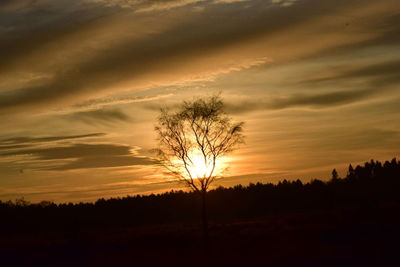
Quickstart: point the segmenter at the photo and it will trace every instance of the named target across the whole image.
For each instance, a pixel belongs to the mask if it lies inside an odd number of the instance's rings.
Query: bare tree
[[[236,149],[244,140],[242,133],[244,122],[233,123],[231,119],[224,111],[224,105],[219,95],[207,98],[199,98],[192,101],[186,101],[175,110],[165,109],[161,109],[161,113],[158,119],[158,123],[155,129],[158,135],[159,145],[157,152],[160,160],[165,168],[173,175],[190,187],[192,190],[201,194],[202,202],[202,217],[204,232],[207,237],[208,230],[208,224],[206,208],[206,193],[212,183],[221,173],[221,161],[226,154]]]

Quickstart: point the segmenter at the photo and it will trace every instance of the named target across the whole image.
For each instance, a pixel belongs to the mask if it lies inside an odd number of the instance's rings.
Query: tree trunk
[[[202,217],[203,231],[205,240],[207,243],[208,235],[208,219],[207,215],[206,198],[206,193],[208,193],[204,190],[201,191],[202,205]]]

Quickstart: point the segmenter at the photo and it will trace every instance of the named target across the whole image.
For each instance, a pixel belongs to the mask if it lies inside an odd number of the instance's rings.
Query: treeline
[[[347,175],[341,179],[335,170],[332,171],[332,178],[328,181],[314,180],[303,184],[300,180],[292,181],[283,180],[277,184],[252,183],[247,186],[238,185],[230,188],[219,187],[207,193],[207,203],[210,222],[259,217],[278,213],[314,210],[323,210],[348,208],[371,209],[400,204],[400,162],[395,159],[383,163],[372,160],[361,166],[349,166]],[[189,223],[198,222],[200,215],[200,197],[195,192],[172,191],[167,193],[146,195],[129,196],[121,198],[99,199],[94,203],[60,204],[44,201],[37,204],[31,204],[22,199],[14,201],[0,202],[0,231],[5,234],[13,232],[61,230],[65,231],[90,227],[99,227],[159,224],[172,222]]]

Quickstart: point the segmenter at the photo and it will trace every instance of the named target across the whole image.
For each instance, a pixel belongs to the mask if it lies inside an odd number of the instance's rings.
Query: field
[[[230,222],[211,222],[208,240],[204,238],[199,224],[168,224],[145,226],[130,226],[116,228],[92,227],[80,229],[70,229],[62,232],[20,233],[11,234],[1,239],[2,266],[228,266],[377,266],[395,266],[400,230],[400,206],[388,206],[373,210],[348,209],[326,212],[318,211],[302,213],[278,214],[255,219]]]

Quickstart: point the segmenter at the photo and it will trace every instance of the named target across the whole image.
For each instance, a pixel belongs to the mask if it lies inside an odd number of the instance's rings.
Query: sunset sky
[[[172,106],[199,96],[208,96],[219,93],[225,102],[227,113],[236,121],[244,121],[246,143],[227,159],[230,167],[226,177],[215,182],[214,186],[254,182],[275,182],[282,179],[328,179],[334,167],[343,176],[349,163],[356,164],[372,159],[387,160],[400,155],[400,0],[19,0],[1,0],[0,8],[0,201],[22,197],[33,202],[44,200],[59,202],[93,201],[99,198],[163,192],[180,186],[164,176],[150,150],[157,145],[154,126],[161,107]]]

